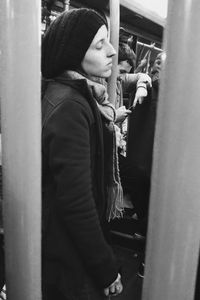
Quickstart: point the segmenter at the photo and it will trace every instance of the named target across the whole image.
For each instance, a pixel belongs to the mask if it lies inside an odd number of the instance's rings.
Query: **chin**
[[[100,75],[99,76],[99,77],[106,78],[110,77],[112,72],[110,71],[112,70],[109,70],[104,72]]]

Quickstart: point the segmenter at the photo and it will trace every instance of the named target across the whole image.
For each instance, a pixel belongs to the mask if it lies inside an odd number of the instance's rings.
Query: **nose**
[[[108,44],[108,56],[111,57],[115,55],[116,55],[116,51],[110,42]]]

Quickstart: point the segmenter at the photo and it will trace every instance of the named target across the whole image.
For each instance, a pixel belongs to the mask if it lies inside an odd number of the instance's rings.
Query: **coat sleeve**
[[[147,88],[150,89],[151,85],[151,79],[147,74],[143,73],[130,73],[128,74],[123,74],[122,79],[123,94],[124,93],[130,93],[136,89],[137,83],[142,82],[146,83],[147,84]]]
[[[122,77],[122,81],[123,93],[130,93],[136,89],[136,85],[138,80],[138,74],[124,74]]]
[[[85,266],[100,287],[108,287],[116,278],[118,272],[114,254],[105,239],[101,228],[94,200],[93,193],[91,168],[90,137],[90,130],[92,113],[87,107],[80,103],[75,101],[66,101],[54,114],[49,121],[48,127],[49,133],[49,162],[51,171],[54,175],[57,192],[56,197],[56,213],[66,231],[66,234],[70,236],[74,243]]]

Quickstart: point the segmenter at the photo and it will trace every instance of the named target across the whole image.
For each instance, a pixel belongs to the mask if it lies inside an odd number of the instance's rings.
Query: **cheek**
[[[83,60],[81,65],[84,71],[89,75],[99,75],[99,71],[100,72],[104,69],[105,65],[104,66],[104,61],[99,54],[97,56],[97,53],[94,53],[90,55],[86,55]]]
[[[83,62],[83,66],[84,64],[85,68],[90,69],[95,69],[97,68],[99,63],[98,59],[95,59],[95,56],[91,57],[86,58]]]
[[[127,73],[129,73],[132,67],[131,67],[129,63],[126,63],[125,65],[125,69]]]

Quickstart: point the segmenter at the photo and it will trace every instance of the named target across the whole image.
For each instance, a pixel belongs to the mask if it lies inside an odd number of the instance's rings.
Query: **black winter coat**
[[[133,112],[130,116],[129,121],[128,144],[128,160],[132,166],[135,171],[135,176],[150,178],[152,165],[153,151],[154,140],[156,119],[156,115],[158,99],[158,82],[152,80],[152,89],[148,91],[148,95],[141,105],[137,104]]]
[[[104,232],[106,202],[104,184],[104,141],[102,130],[103,125],[99,111],[85,80],[67,80],[61,77],[49,83],[42,101],[43,128],[42,133],[42,182],[43,192],[42,209],[43,213],[42,234],[42,280],[47,284],[54,284],[65,293],[72,298],[74,293],[79,293],[85,276],[89,276],[100,289],[108,286],[116,279],[118,271],[114,255],[106,240]]]

